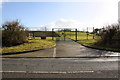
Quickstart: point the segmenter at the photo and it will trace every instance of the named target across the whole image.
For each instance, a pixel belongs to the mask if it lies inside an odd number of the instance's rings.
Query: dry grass
[[[43,40],[40,39],[40,37],[35,37],[34,39],[28,40],[28,43],[25,43],[20,45],[9,47],[3,47],[2,50],[2,54],[8,53],[19,52],[28,51],[35,50],[39,49],[48,48],[56,44],[55,41],[53,41],[51,37],[47,37],[47,39]]]

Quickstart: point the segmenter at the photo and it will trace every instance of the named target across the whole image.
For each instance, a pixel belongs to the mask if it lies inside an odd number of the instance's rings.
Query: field
[[[93,34],[88,33],[88,36],[87,33],[83,32],[77,32],[77,42],[83,45],[89,46],[94,43],[98,41],[99,39],[100,41],[100,37],[95,35],[94,36],[94,40],[93,38]],[[76,40],[76,35],[75,37],[76,33],[74,32],[64,32],[66,33],[62,32],[55,32],[59,34],[62,33],[64,33],[67,38],[68,37],[72,39],[72,40]],[[64,35],[60,35],[63,37]]]
[[[34,50],[46,48],[48,48],[56,44],[55,41],[53,41],[51,37],[47,37],[47,39],[45,40],[41,40],[40,37],[36,37],[33,39],[28,40],[28,42],[20,45],[9,47],[3,47],[2,50],[2,54],[9,53],[21,52]]]

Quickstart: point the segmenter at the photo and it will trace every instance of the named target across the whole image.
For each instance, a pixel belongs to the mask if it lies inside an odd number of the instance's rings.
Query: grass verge
[[[93,34],[91,34],[89,33],[88,38],[87,38],[87,33],[84,32],[78,32],[78,37],[77,38],[78,38],[77,44],[78,43],[84,46],[86,46],[86,47],[95,48],[95,49],[108,50],[108,51],[117,51],[117,52],[120,52],[120,49],[119,48],[112,48],[107,46],[97,45],[95,43],[97,43],[100,40],[100,37],[99,36],[96,36],[94,35],[94,39],[93,39]],[[75,40],[75,35],[67,35],[67,37],[71,38],[71,39]],[[75,34],[73,32],[71,34]],[[69,34],[70,34],[70,33]]]
[[[47,39],[43,40],[40,39],[40,37],[35,37],[34,39],[30,40],[28,40],[28,43],[25,43],[20,45],[9,47],[5,47],[1,48],[2,52],[2,54],[9,53],[21,52],[28,51],[36,50],[41,49],[47,48],[51,47],[56,44],[55,41],[52,40],[51,37],[47,37]]]
[[[100,39],[90,39],[86,40],[88,39],[85,39],[77,41],[78,43],[84,46],[88,47],[102,50],[113,51],[120,52],[120,49],[118,48],[113,48],[105,46],[99,45],[94,44],[98,42],[97,41]]]

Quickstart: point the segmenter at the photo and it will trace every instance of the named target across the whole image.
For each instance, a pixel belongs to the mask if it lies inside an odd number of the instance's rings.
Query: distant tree
[[[24,27],[20,24],[18,20],[14,21],[6,22],[2,25],[2,46],[12,46],[24,43],[25,41],[26,43],[27,31],[25,28],[26,27]]]
[[[70,29],[62,29],[57,31],[62,31],[69,32],[72,30]]]
[[[72,30],[70,29],[65,29],[66,32],[70,32]]]
[[[93,33],[97,35],[99,34],[100,29],[96,28],[96,30],[95,28]]]

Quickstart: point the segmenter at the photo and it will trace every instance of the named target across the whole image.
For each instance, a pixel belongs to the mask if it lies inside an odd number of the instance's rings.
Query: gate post
[[[93,28],[93,40],[94,38],[94,26]]]
[[[77,40],[77,29],[75,29],[76,35],[75,34],[76,38],[76,42]]]
[[[54,29],[52,29],[52,40],[54,40]]]
[[[35,35],[33,31],[33,37],[35,40]]]
[[[87,41],[88,39],[88,34],[89,36],[88,31],[88,26],[87,29]]]
[[[65,28],[64,30],[64,42],[65,40]]]

